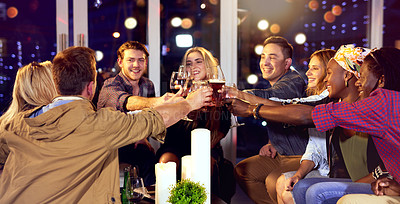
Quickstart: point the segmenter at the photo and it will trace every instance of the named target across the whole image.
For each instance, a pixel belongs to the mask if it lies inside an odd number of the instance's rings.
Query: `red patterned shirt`
[[[351,104],[344,102],[332,103],[316,106],[312,113],[313,120],[316,127],[319,131],[326,131],[335,127],[340,126],[344,128],[367,133],[371,135],[378,151],[387,169],[397,182],[400,183],[400,92],[399,92],[380,88],[371,93],[370,97],[360,101]]]

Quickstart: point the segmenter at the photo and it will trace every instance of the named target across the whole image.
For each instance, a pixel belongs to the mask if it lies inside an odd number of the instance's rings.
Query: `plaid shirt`
[[[367,133],[371,135],[378,151],[388,171],[399,184],[400,182],[400,92],[399,92],[380,88],[371,93],[370,97],[360,101],[350,104],[344,102],[336,103],[332,103],[316,106],[312,113],[314,123],[319,131],[325,131],[338,126],[345,128]]]
[[[97,105],[98,109],[105,107],[112,107],[116,110],[122,111],[123,112],[127,112],[126,105],[128,97],[133,96],[133,88],[131,84],[128,80],[126,76],[125,77],[121,71],[117,76],[107,79],[104,83],[102,88],[100,92],[99,99]],[[145,77],[141,77],[138,84],[139,86],[139,96],[146,97],[155,97],[155,90],[152,81]]]

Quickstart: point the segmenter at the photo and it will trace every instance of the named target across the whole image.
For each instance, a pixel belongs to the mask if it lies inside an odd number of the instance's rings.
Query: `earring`
[[[348,87],[348,82],[349,81],[345,80],[345,87]]]

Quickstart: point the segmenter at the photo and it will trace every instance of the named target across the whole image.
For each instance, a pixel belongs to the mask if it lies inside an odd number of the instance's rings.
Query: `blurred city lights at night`
[[[113,35],[114,38],[119,38],[120,37],[120,33],[118,32],[114,32]]]
[[[182,19],[179,17],[175,17],[171,20],[171,24],[173,27],[177,27],[181,26],[182,22]]]
[[[127,29],[134,29],[137,25],[137,21],[136,19],[132,17],[128,17],[125,21],[124,24]]]
[[[193,37],[189,34],[180,34],[176,36],[176,43],[177,47],[191,47],[193,44]]]
[[[298,33],[295,37],[295,42],[300,45],[305,43],[306,41],[306,35],[303,33]]]
[[[259,21],[257,25],[259,30],[266,30],[269,26],[269,22],[267,20],[263,19]]]

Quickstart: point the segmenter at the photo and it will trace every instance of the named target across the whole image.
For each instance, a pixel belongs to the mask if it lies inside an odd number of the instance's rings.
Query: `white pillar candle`
[[[192,177],[192,159],[191,155],[186,155],[181,158],[181,180],[187,179],[191,179]]]
[[[200,182],[200,184],[203,184],[206,189],[207,199],[205,204],[210,204],[211,199],[210,195],[211,189],[211,174],[210,159],[211,155],[210,142],[210,131],[202,128],[198,128],[191,132],[191,145],[192,167],[192,180],[196,182]]]
[[[158,163],[155,165],[156,183],[156,191],[155,198],[156,204],[163,204],[167,203],[168,198],[170,195],[170,189],[172,185],[176,184],[176,163],[174,162],[170,162],[166,163]]]

